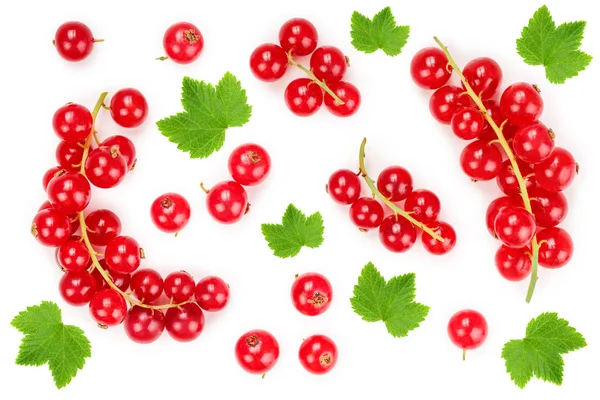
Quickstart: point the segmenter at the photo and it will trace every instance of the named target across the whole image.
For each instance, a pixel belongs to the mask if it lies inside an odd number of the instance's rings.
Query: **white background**
[[[3,2],[0,7],[1,75],[1,260],[3,305],[0,309],[0,397],[6,399],[71,399],[117,397],[124,399],[195,398],[299,399],[314,398],[426,398],[597,399],[600,350],[598,323],[598,208],[599,138],[597,126],[600,64],[598,58],[578,77],[558,86],[547,83],[542,68],[525,65],[515,51],[515,39],[542,1],[492,2],[476,0],[395,2],[392,9],[399,23],[411,25],[411,36],[401,55],[391,59],[380,52],[366,56],[350,46],[350,15],[356,9],[371,17],[390,1],[304,1],[297,2],[233,1],[54,1]],[[207,316],[205,330],[197,341],[185,344],[175,342],[165,333],[154,345],[133,344],[120,328],[98,330],[85,308],[72,308],[63,302],[56,288],[61,274],[53,259],[53,250],[39,246],[29,233],[31,219],[45,198],[41,183],[42,173],[55,164],[54,151],[57,141],[50,124],[54,110],[70,100],[92,107],[101,91],[113,92],[128,85],[140,89],[148,99],[151,113],[144,127],[129,132],[116,126],[105,111],[99,116],[99,135],[127,134],[138,147],[138,166],[119,188],[108,191],[94,190],[91,208],[106,207],[118,212],[126,234],[136,237],[146,250],[144,265],[165,273],[183,268],[198,278],[211,273],[223,277],[232,287],[231,303],[223,313]],[[528,282],[510,283],[498,276],[492,259],[498,245],[487,233],[483,218],[488,203],[500,194],[494,183],[471,183],[458,167],[462,143],[429,116],[428,93],[414,86],[409,75],[410,58],[420,48],[433,45],[434,33],[449,46],[460,65],[477,56],[491,56],[501,64],[507,83],[521,80],[540,84],[545,102],[543,121],[557,132],[557,143],[574,153],[582,170],[567,194],[571,210],[564,225],[575,241],[575,254],[570,264],[561,270],[543,270],[531,305],[524,302]],[[330,173],[339,168],[357,168],[358,146],[367,135],[367,167],[373,176],[390,164],[401,164],[412,172],[416,186],[435,190],[442,202],[442,218],[455,226],[460,240],[449,256],[432,257],[418,244],[407,254],[395,255],[382,248],[376,233],[361,234],[350,223],[347,209],[333,203],[323,190]],[[335,118],[324,109],[311,118],[299,119],[287,111],[282,95],[286,84],[301,71],[290,71],[279,83],[265,84],[252,77],[247,57],[258,44],[276,41],[279,28],[286,19],[301,16],[313,21],[319,32],[319,44],[339,46],[352,60],[346,79],[360,87],[363,103],[359,113],[348,119]],[[205,160],[191,160],[158,132],[154,122],[180,110],[180,86],[183,75],[216,83],[226,70],[239,77],[254,109],[250,123],[228,131],[224,149]],[[22,367],[13,365],[22,335],[8,324],[17,311],[49,299],[61,305],[64,322],[82,327],[93,345],[92,356],[68,387],[57,391],[46,367]],[[512,383],[500,357],[502,345],[510,339],[523,337],[527,321],[545,311],[556,311],[586,336],[589,347],[565,356],[565,378],[562,388],[533,379],[523,391]],[[432,307],[422,326],[400,340],[388,335],[382,323],[366,323],[353,313],[348,300],[363,265],[372,260],[387,278],[412,271],[417,273],[417,300]],[[251,141],[265,146],[272,156],[273,172],[262,186],[248,190],[253,210],[235,226],[221,226],[208,217],[199,183],[210,185],[227,178],[227,158],[234,146]],[[307,213],[321,211],[325,221],[325,242],[318,250],[304,249],[296,258],[281,260],[272,255],[259,230],[262,222],[278,222],[290,201]],[[278,364],[264,379],[245,373],[236,363],[232,350],[239,335],[254,327],[270,330],[282,346]],[[330,310],[313,319],[299,314],[288,299],[294,274],[317,270],[330,278],[335,294]],[[206,44],[200,59],[189,67],[153,60],[162,54],[162,34],[171,23],[186,19],[200,27]],[[480,349],[469,352],[465,363],[446,335],[446,323],[453,313],[466,307],[482,311],[489,323],[489,337]],[[57,26],[70,19],[85,21],[102,42],[84,63],[72,64],[63,61],[50,44]],[[192,220],[178,238],[157,231],[148,216],[152,199],[168,190],[184,194],[192,204]],[[331,336],[339,346],[339,365],[327,376],[311,376],[301,368],[296,356],[302,338],[317,332]],[[600,58],[600,19],[592,1],[546,1],[557,22],[588,20],[583,49]]]

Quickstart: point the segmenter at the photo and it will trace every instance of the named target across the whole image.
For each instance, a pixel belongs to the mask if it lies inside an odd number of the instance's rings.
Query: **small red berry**
[[[315,272],[309,272],[298,276],[293,282],[291,290],[291,297],[294,307],[302,314],[310,316],[314,316],[322,314],[330,307],[333,296],[333,293],[331,285],[328,279],[324,276]]]
[[[217,184],[208,191],[206,200],[206,204],[208,211],[214,219],[221,223],[228,224],[234,223],[240,220],[248,210],[249,205],[246,191],[239,183],[232,181],[224,181]]]
[[[337,48],[332,46],[323,46],[316,49],[312,54],[310,60],[310,68],[311,70],[319,81],[325,81],[327,84],[335,82],[339,82],[343,78],[347,68],[347,63],[346,58],[343,52]]]
[[[416,53],[411,62],[410,70],[413,81],[420,87],[426,89],[438,89],[447,83],[451,75],[451,67],[449,66],[447,57],[440,48],[433,47],[429,47],[421,50]]]
[[[287,106],[296,116],[306,117],[312,115],[318,111],[323,102],[323,93],[321,87],[312,80],[307,78],[299,78],[290,82],[286,88],[284,94],[284,98]]]
[[[330,177],[326,187],[329,194],[333,200],[341,204],[348,205],[353,203],[360,197],[361,191],[361,183],[358,175],[354,172],[347,169],[341,169],[334,172]]]
[[[157,271],[149,268],[137,269],[131,276],[130,287],[134,295],[143,303],[149,303],[159,298],[162,294],[164,285],[162,277]]]
[[[428,223],[436,220],[441,210],[441,204],[439,198],[431,191],[423,189],[413,190],[407,197],[405,203],[405,210],[410,213],[412,217],[421,222]]]
[[[143,344],[147,344],[155,341],[160,337],[165,328],[165,318],[163,313],[161,310],[148,308],[137,306],[133,306],[126,315],[124,322],[124,326],[126,334],[132,341]]]
[[[166,313],[165,320],[166,329],[170,336],[177,341],[182,342],[188,342],[197,338],[201,333],[203,329],[205,321],[203,313],[199,306],[194,303],[187,303],[177,307],[169,308]]]
[[[88,304],[97,290],[96,282],[91,274],[84,270],[85,271],[72,272],[68,272],[64,274],[59,283],[59,291],[64,300],[69,304],[75,306],[82,306]]]
[[[66,244],[71,236],[71,223],[68,216],[61,212],[53,208],[47,208],[39,211],[35,216],[31,225],[31,233],[42,245],[57,247]]]
[[[154,200],[150,209],[150,214],[153,222],[161,231],[169,233],[176,233],[182,230],[188,223],[191,215],[191,210],[188,201],[182,196],[176,193],[165,193]]]
[[[488,331],[488,326],[486,321],[482,314],[474,310],[462,310],[453,315],[450,319],[447,330],[451,341],[457,346],[463,349],[463,361],[465,358],[465,354],[466,350],[471,350],[479,347],[486,339]]]
[[[137,241],[129,236],[118,236],[107,244],[105,251],[105,260],[110,269],[118,273],[127,274],[134,272],[140,265],[142,256],[142,252]]]
[[[102,289],[94,294],[89,303],[90,312],[95,320],[102,326],[116,326],[123,322],[127,313],[127,303],[121,294],[113,289]]]
[[[379,227],[384,217],[384,212],[380,203],[375,199],[368,197],[361,197],[352,204],[349,212],[351,221],[362,230],[367,230]]]
[[[163,46],[168,58],[179,64],[188,64],[196,60],[200,55],[203,49],[204,44],[203,37],[199,29],[193,24],[186,22],[179,22],[170,26],[166,31],[163,38]]]
[[[266,43],[257,47],[252,53],[250,57],[250,67],[253,74],[256,78],[266,82],[273,82],[281,78],[286,72],[288,65],[288,58],[286,53],[280,46],[270,43]]]
[[[100,147],[105,147],[109,148],[112,152],[117,151],[121,154],[125,160],[127,165],[127,170],[129,171],[133,169],[135,165],[136,161],[136,150],[134,145],[132,141],[125,137],[121,135],[117,135],[106,138],[100,145]]]
[[[93,119],[90,111],[85,107],[81,105],[73,103],[68,103],[57,110],[53,117],[52,123],[54,131],[59,138],[64,141],[70,143],[77,143],[86,139],[91,133],[93,123]]]
[[[173,272],[166,276],[164,283],[164,291],[166,296],[174,303],[179,303],[187,301],[194,295],[196,286],[193,277],[188,273],[184,271],[176,271],[178,272]]]
[[[235,355],[240,366],[246,371],[253,374],[264,374],[274,367],[279,357],[279,345],[275,337],[268,332],[263,330],[254,330],[247,332],[238,339],[235,348]]]
[[[111,241],[121,234],[121,222],[117,215],[111,211],[106,209],[98,209],[88,214],[85,218],[85,223],[88,229],[87,235],[91,243],[96,246],[106,246]]]
[[[229,286],[221,278],[214,276],[207,276],[198,281],[195,290],[195,297],[196,301],[201,308],[206,311],[213,312],[221,311],[227,304],[229,300]]]
[[[519,281],[528,277],[531,272],[531,255],[526,253],[531,251],[528,247],[520,248],[511,248],[501,244],[495,255],[495,265],[501,276],[510,281]]]
[[[60,56],[68,61],[77,62],[87,58],[91,53],[93,49],[94,43],[98,41],[94,39],[91,31],[88,26],[80,22],[74,21],[70,21],[60,25],[56,32],[53,43]]]
[[[112,96],[110,104],[110,112],[113,119],[117,124],[126,128],[132,128],[140,126],[145,120],[148,114],[148,104],[143,94],[138,90],[131,88],[126,88],[118,91]]]
[[[316,49],[318,37],[317,31],[314,25],[306,19],[300,18],[294,18],[285,22],[280,29],[279,34],[279,39],[281,46],[286,53],[290,52],[294,55],[299,56],[305,56],[311,53]]]
[[[361,101],[361,96],[357,87],[350,83],[342,81],[337,82],[332,82],[327,85],[344,104],[337,103],[339,102],[326,92],[324,95],[324,103],[328,110],[334,115],[340,117],[347,117],[356,113],[360,107]]]
[[[299,359],[301,364],[308,372],[320,375],[328,372],[333,369],[337,362],[338,354],[337,346],[335,344],[330,338],[324,335],[314,335],[304,339],[299,349]]]
[[[432,230],[441,237],[444,241],[438,240],[426,232],[423,232],[422,237],[422,243],[424,248],[430,253],[436,255],[442,255],[447,253],[453,249],[456,243],[457,239],[456,233],[452,226],[445,222],[439,221],[441,222],[435,222],[431,227]]]
[[[241,185],[250,186],[258,185],[264,181],[270,172],[271,164],[271,159],[268,153],[262,146],[252,143],[248,143],[239,146],[232,151],[228,161],[228,169],[233,179]]]
[[[417,233],[413,224],[403,217],[395,215],[391,215],[383,219],[383,220],[379,228],[379,238],[384,247],[389,250],[396,253],[405,252],[413,246],[417,237]]]

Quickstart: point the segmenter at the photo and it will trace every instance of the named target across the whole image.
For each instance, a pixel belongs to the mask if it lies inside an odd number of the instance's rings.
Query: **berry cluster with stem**
[[[319,80],[312,71],[296,61],[293,57],[292,51],[287,52],[288,61],[289,65],[295,66],[304,72],[311,78],[313,82],[319,86],[334,99],[337,104],[342,105],[346,103],[336,95],[328,86],[325,80]]]

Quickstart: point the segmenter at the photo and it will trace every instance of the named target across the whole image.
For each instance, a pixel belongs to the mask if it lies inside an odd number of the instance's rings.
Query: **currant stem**
[[[99,97],[94,108],[91,113],[92,117],[92,127],[91,134],[87,138],[84,145],[82,158],[80,172],[85,176],[85,162],[89,153],[89,150],[91,143],[93,137],[96,137],[95,124],[96,119],[100,109],[103,105],[105,99],[109,92],[102,92]]]
[[[446,240],[424,224],[418,221],[407,212],[403,210],[386,198],[378,189],[374,181],[369,176],[366,170],[364,161],[365,157],[365,148],[367,140],[365,137],[361,144],[359,152],[359,163],[361,174],[363,178],[371,190],[373,194],[381,199],[395,214],[403,217],[413,224],[415,226],[422,230],[440,242],[444,242]]]
[[[313,72],[302,65],[295,61],[290,53],[288,53],[288,60],[290,64],[295,66],[309,75],[312,80],[324,90],[332,97],[333,97],[336,102],[341,105],[346,103],[340,99],[327,85],[324,81],[320,81],[314,74]]]
[[[480,97],[473,90],[465,77],[451,56],[448,49],[435,35],[434,39],[446,56],[449,64],[458,75],[462,82],[467,93],[475,103],[486,120],[497,136],[497,141],[502,147],[510,160],[513,172],[519,184],[520,192],[525,209],[533,215],[531,204],[525,180],[520,170],[515,156],[503,134],[502,128],[497,125],[488,112]],[[525,302],[529,303],[533,295],[538,277],[537,275],[538,267],[538,254],[539,246],[535,235],[531,241],[532,255],[532,265],[530,282]]]
[[[465,361],[466,359],[466,348],[463,348],[462,351],[462,360]]]

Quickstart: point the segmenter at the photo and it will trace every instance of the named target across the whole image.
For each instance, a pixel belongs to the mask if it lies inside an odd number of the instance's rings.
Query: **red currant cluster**
[[[264,148],[256,144],[249,143],[238,146],[231,154],[228,161],[228,169],[234,181],[223,181],[218,183],[209,190],[206,190],[202,184],[201,185],[207,195],[206,204],[209,213],[216,220],[224,224],[230,224],[239,221],[249,210],[250,206],[247,193],[243,186],[254,186],[263,182],[269,174],[271,163],[270,156]]]
[[[474,181],[487,181],[495,178],[498,185],[505,195],[493,201],[487,210],[486,221],[489,232],[502,243],[496,254],[495,263],[501,275],[508,280],[517,281],[524,279],[533,271],[532,286],[535,282],[537,264],[547,268],[563,267],[572,257],[573,244],[569,234],[556,226],[565,219],[568,209],[567,201],[562,191],[570,185],[576,175],[578,167],[573,157],[567,150],[555,146],[553,132],[539,121],[543,108],[543,100],[536,86],[521,82],[509,85],[499,97],[499,102],[495,99],[502,80],[503,73],[498,63],[487,57],[477,58],[467,63],[461,73],[449,56],[445,47],[441,49],[435,48],[424,48],[415,55],[411,64],[411,75],[417,86],[435,90],[430,99],[429,107],[434,118],[443,124],[450,124],[455,135],[464,140],[472,140],[461,153],[460,161],[463,171]],[[446,85],[454,69],[462,80],[462,87]],[[530,295],[534,289],[530,285]]]
[[[68,104],[57,111],[53,119],[54,132],[62,139],[56,151],[57,160],[60,165],[51,169],[44,175],[43,182],[48,198],[34,218],[31,227],[31,232],[42,245],[56,247],[56,259],[64,274],[60,280],[59,291],[66,302],[75,306],[89,305],[90,313],[102,328],[124,324],[125,332],[134,342],[149,343],[157,339],[165,328],[176,341],[189,341],[198,337],[204,326],[203,311],[220,311],[227,304],[229,293],[228,285],[219,278],[210,276],[202,279],[196,284],[191,276],[184,271],[171,273],[164,279],[153,269],[139,269],[144,252],[135,239],[121,234],[121,222],[117,215],[109,210],[99,209],[83,215],[91,199],[91,184],[100,188],[109,188],[119,184],[135,164],[135,147],[130,140],[122,136],[114,136],[100,142],[94,127],[96,117],[101,108],[109,108],[114,121],[122,127],[138,127],[147,117],[147,104],[143,95],[135,89],[123,89],[114,94],[108,107],[103,104],[107,93],[102,94],[92,112],[79,104]],[[189,205],[181,196],[170,193],[159,198],[152,208],[153,221],[163,230],[176,232],[184,227],[189,217]]]
[[[284,97],[287,106],[294,114],[304,117],[312,115],[318,111],[324,101],[328,111],[337,116],[344,117],[354,114],[359,108],[361,99],[359,90],[352,84],[342,80],[349,64],[348,58],[338,48],[331,46],[324,46],[317,48],[318,33],[314,25],[306,19],[294,18],[284,23],[279,32],[280,46],[270,43],[262,44],[254,50],[250,57],[250,67],[255,77],[266,82],[272,82],[281,78],[286,72],[288,65],[296,66],[308,74],[311,78],[302,78],[296,79],[289,83],[285,91]],[[294,60],[294,56],[302,57],[310,55],[310,69],[306,68]]]

